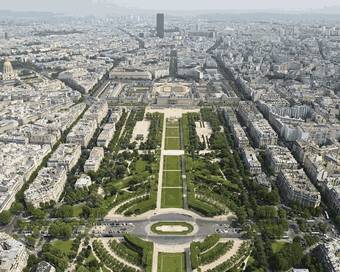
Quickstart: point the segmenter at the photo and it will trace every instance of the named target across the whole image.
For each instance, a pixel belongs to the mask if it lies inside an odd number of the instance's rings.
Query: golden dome
[[[9,59],[7,58],[6,58],[4,63],[3,66],[3,74],[5,74],[9,75],[13,74],[13,68],[11,63]]]

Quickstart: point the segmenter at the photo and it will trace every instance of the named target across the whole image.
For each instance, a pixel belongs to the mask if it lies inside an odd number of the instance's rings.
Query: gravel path
[[[233,255],[235,255],[243,242],[242,240],[238,239],[233,239],[234,243],[233,247],[224,255],[222,256],[217,260],[209,264],[205,265],[201,267],[202,271],[202,272],[207,271],[210,269],[212,269],[217,266],[225,262],[230,259]],[[231,239],[223,239],[219,242],[226,242]]]
[[[141,271],[143,270],[139,267],[128,262],[117,255],[113,252],[109,244],[110,238],[101,238],[100,240],[102,241],[104,248],[108,251],[110,255],[122,263],[135,269],[139,271]]]

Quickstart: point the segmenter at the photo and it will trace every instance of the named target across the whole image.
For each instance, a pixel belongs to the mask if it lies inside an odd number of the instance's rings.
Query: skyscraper
[[[160,38],[164,38],[164,15],[163,13],[159,13],[158,15],[157,13],[157,27],[156,25],[157,36]]]
[[[173,49],[170,54],[170,62],[169,73],[170,77],[175,78],[177,77],[178,71],[178,57],[177,50]]]

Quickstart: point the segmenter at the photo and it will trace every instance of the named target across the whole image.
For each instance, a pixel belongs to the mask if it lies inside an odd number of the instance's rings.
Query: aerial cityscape
[[[253,12],[252,0],[244,10],[227,10],[224,1],[212,0],[210,9],[208,1],[197,1],[197,8],[189,8],[196,1],[188,0],[181,10],[177,1],[163,5],[152,1],[116,1],[70,1],[69,12],[66,1],[51,1],[50,9],[40,1],[24,1],[14,0],[0,9],[0,272],[225,272],[270,272],[281,271],[304,272],[340,272],[340,7],[317,5],[315,1],[302,1],[296,10],[273,10],[273,6],[261,6]],[[15,6],[22,3],[22,9]]]

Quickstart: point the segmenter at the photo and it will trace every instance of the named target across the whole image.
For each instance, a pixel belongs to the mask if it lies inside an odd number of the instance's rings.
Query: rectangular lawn
[[[167,127],[178,127],[179,125],[179,121],[177,120],[171,120],[167,119],[166,124]]]
[[[181,172],[182,171],[164,171],[163,176],[163,187],[182,187]]]
[[[164,159],[164,169],[167,170],[180,170],[180,156],[165,156]]]
[[[53,247],[54,246],[60,250],[66,253],[67,255],[70,251],[71,252],[73,241],[71,240],[67,240],[65,241],[61,240],[57,240],[52,243]]]
[[[183,192],[182,188],[163,188],[162,191],[161,207],[164,208],[183,208]]]
[[[173,127],[169,128],[169,126],[166,130],[166,137],[180,137],[179,132],[179,128],[171,128]]]
[[[158,272],[186,272],[185,257],[184,253],[159,253],[158,258]]]
[[[166,138],[166,142],[165,147],[166,150],[180,150],[180,138]]]

